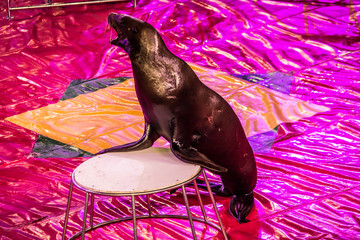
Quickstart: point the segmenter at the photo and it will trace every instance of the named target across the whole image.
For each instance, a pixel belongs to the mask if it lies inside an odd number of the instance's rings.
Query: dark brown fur
[[[170,142],[172,152],[181,160],[201,165],[213,172],[220,175],[224,187],[217,188],[217,192],[223,195],[233,196],[230,205],[230,210],[239,222],[247,222],[245,218],[250,211],[253,204],[253,196],[252,192],[255,187],[257,179],[257,174],[254,156],[238,117],[230,106],[222,97],[202,83],[186,62],[172,54],[167,48],[158,32],[149,24],[131,16],[111,13],[108,18],[110,25],[117,31],[118,37],[110,42],[124,49],[129,55],[132,65],[137,96],[145,118],[145,131],[143,136],[139,141],[103,150],[99,153],[118,151],[126,151],[139,150],[150,147],[159,137],[163,137]]]

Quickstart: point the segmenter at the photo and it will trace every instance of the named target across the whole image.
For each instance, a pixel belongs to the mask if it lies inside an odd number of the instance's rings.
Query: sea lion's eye
[[[131,32],[136,33],[138,32],[136,28],[132,27],[130,28]]]

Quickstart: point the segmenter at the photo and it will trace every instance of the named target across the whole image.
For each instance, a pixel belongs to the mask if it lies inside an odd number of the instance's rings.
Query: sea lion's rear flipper
[[[173,140],[171,144],[171,149],[174,155],[178,158],[186,162],[197,164],[215,172],[226,172],[229,170],[217,164],[216,164],[205,156],[205,155],[199,152],[195,149],[191,147],[187,148],[182,147],[181,143],[175,140]]]
[[[254,204],[254,197],[253,192],[250,193],[242,195],[234,195],[231,200],[230,203],[229,210],[232,215],[237,219],[238,223],[246,223],[250,221],[246,219],[246,218],[250,212]]]
[[[110,152],[119,152],[136,151],[145,149],[151,147],[156,140],[160,137],[158,133],[153,129],[149,123],[145,120],[145,127],[143,136],[137,141],[118,146],[113,147],[106,149],[105,149],[95,154],[96,155],[105,153]]]

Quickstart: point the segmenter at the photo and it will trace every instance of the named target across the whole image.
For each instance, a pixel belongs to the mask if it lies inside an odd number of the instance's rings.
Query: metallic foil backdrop
[[[238,224],[228,211],[229,198],[216,197],[221,216],[230,239],[360,239],[360,84],[360,2],[355,0],[241,0],[237,1],[199,0],[140,0],[137,9],[130,2],[12,11],[13,19],[6,20],[6,1],[0,2],[0,144],[0,240],[47,239],[61,239],[71,171],[94,153],[104,148],[136,140],[143,134],[143,116],[134,91],[130,61],[124,51],[109,44],[111,33],[107,28],[107,15],[111,12],[127,13],[150,23],[159,31],[170,50],[190,64],[202,81],[222,95],[231,105],[239,116],[255,153],[258,169],[258,182],[255,191],[255,207],[249,215],[250,223]],[[139,220],[139,239],[191,239],[188,221],[171,219],[163,220]],[[130,214],[130,198],[95,197],[95,221],[105,220]],[[168,192],[152,195],[152,204],[158,213],[186,214],[180,190],[172,195]],[[99,229],[87,234],[87,239],[132,239],[132,222],[124,222]],[[67,237],[80,230],[83,216],[84,193],[76,189],[73,195]],[[199,239],[222,239],[221,233],[200,223],[195,224]],[[194,215],[202,215],[193,188],[189,187],[189,201]],[[40,0],[12,0],[11,6],[39,4]],[[146,213],[146,199],[139,197],[137,201],[137,214]],[[212,221],[216,218],[209,199],[204,192],[206,208]],[[168,147],[167,143],[161,138],[155,146]],[[211,182],[219,182],[217,175],[210,175]]]

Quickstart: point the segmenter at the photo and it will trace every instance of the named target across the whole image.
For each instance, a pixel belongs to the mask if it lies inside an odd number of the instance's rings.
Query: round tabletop
[[[152,147],[141,151],[105,153],[89,159],[77,167],[72,174],[72,180],[77,187],[86,191],[102,195],[139,195],[153,193],[175,188],[187,183],[196,178],[201,172],[202,168],[197,165],[186,163],[176,158],[169,149],[163,148],[156,148]]]

